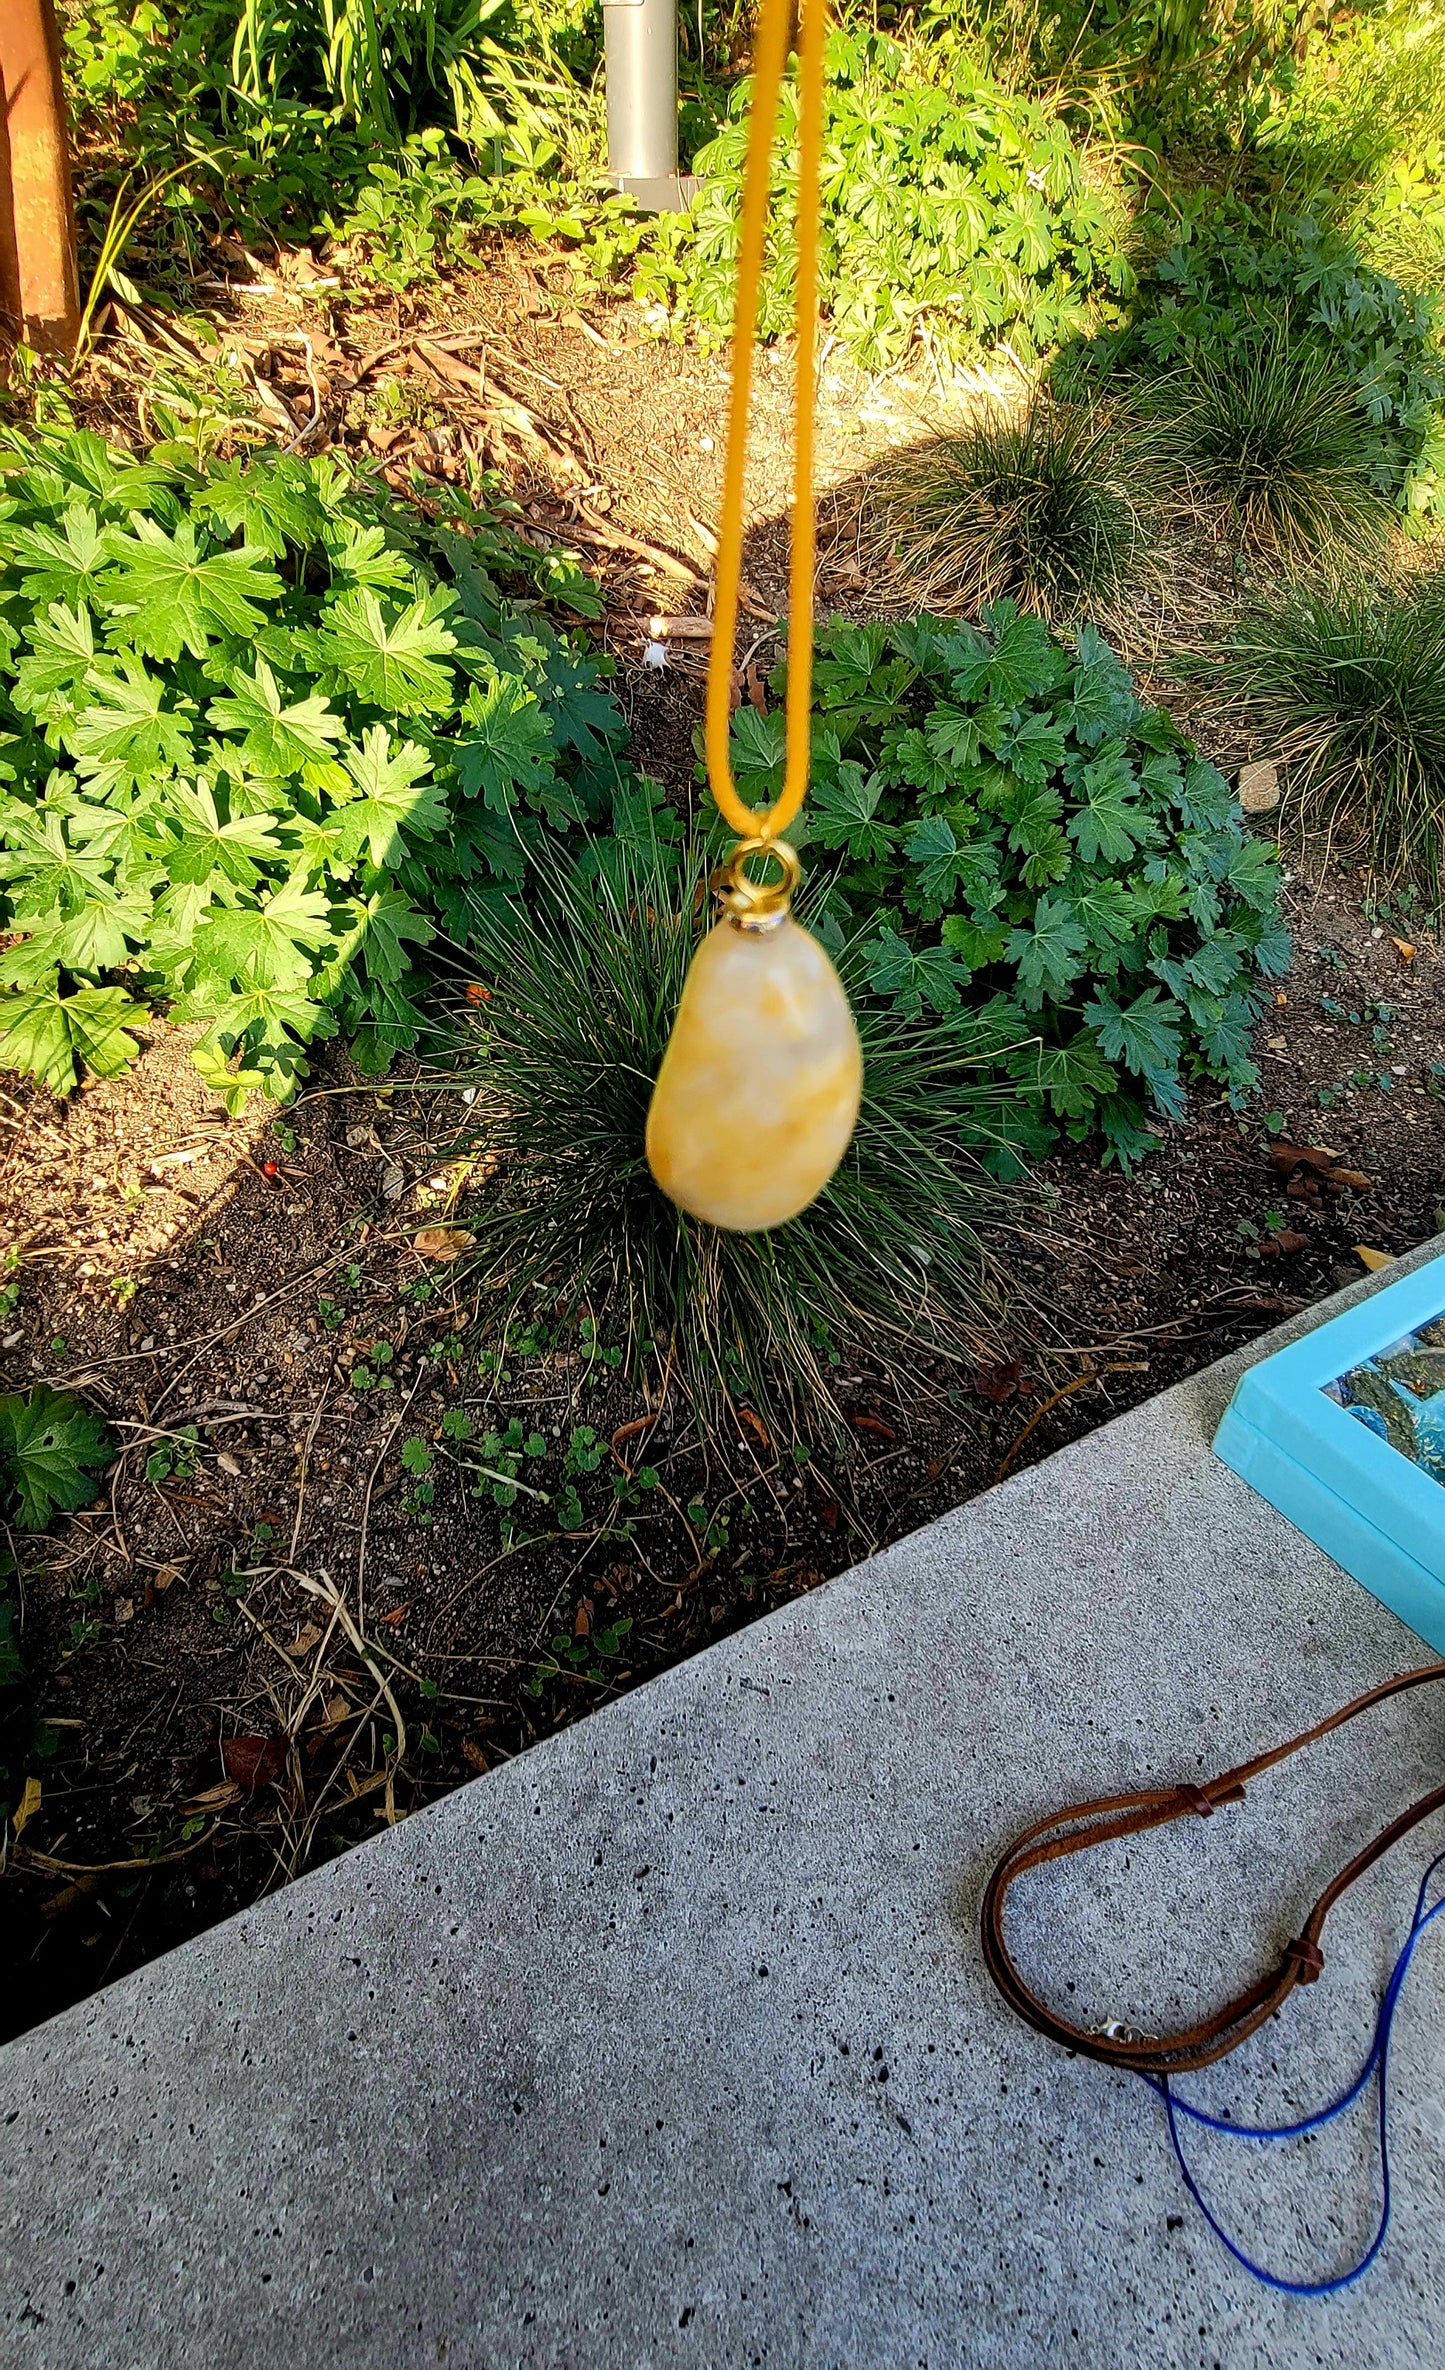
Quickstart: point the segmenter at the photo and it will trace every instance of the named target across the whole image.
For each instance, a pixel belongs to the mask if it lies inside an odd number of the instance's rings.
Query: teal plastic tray
[[[1445,1656],[1445,1257],[1440,1257],[1261,1362],[1241,1378],[1215,1437],[1215,1453],[1434,1649]]]

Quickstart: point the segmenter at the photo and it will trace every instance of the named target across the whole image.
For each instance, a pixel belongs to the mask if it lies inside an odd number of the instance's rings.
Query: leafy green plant
[[[43,1531],[57,1510],[71,1511],[91,1502],[96,1493],[96,1475],[113,1461],[116,1452],[103,1422],[70,1394],[58,1393],[41,1383],[28,1391],[0,1394],[0,1475],[14,1502],[16,1522],[24,1531]]]
[[[449,106],[454,119],[462,111],[483,26],[501,11],[502,0],[239,0],[230,57],[233,84],[243,99],[274,103],[287,88],[308,95],[314,91],[359,126],[394,135],[432,121]]]
[[[1285,760],[1298,818],[1350,854],[1362,851],[1384,885],[1414,880],[1436,908],[1445,900],[1445,570],[1438,563],[1410,574],[1375,578],[1339,571],[1257,593],[1206,662],[1205,671],[1235,729],[1242,729]]]
[[[394,1355],[393,1344],[380,1338],[371,1343],[365,1354],[366,1362],[356,1364],[351,1371],[350,1380],[353,1389],[360,1392],[371,1391],[388,1392],[394,1388],[394,1380],[386,1370],[391,1364]]]
[[[400,1453],[403,1466],[412,1479],[412,1485],[403,1498],[403,1512],[424,1527],[434,1520],[431,1510],[434,1502],[435,1486],[433,1478],[434,1458],[425,1441],[419,1436],[412,1436],[403,1443]]]
[[[1149,456],[1162,481],[1226,518],[1242,543],[1301,560],[1333,545],[1365,551],[1381,545],[1389,519],[1364,442],[1357,392],[1342,372],[1337,356],[1276,323],[1253,335],[1242,335],[1216,352],[1202,347],[1180,366],[1146,382],[1141,408],[1159,429]]]
[[[539,0],[291,0],[68,0],[63,25],[65,56],[87,173],[79,198],[83,229],[97,235],[118,181],[146,189],[161,201],[143,262],[161,271],[196,258],[203,238],[232,225],[250,240],[280,231],[294,242],[327,232],[349,244],[348,264],[401,291],[426,279],[464,247],[468,227],[518,222],[527,210],[559,211],[557,184],[600,164],[601,92],[592,86],[600,44],[576,10]]]
[[[564,1453],[563,1470],[569,1478],[593,1473],[607,1456],[607,1444],[599,1439],[594,1427],[586,1424],[572,1428],[568,1447]]]
[[[1129,328],[1065,359],[1062,384],[1110,367],[1148,378],[1161,365],[1196,364],[1205,357],[1212,369],[1277,337],[1330,358],[1355,391],[1360,454],[1374,487],[1414,518],[1445,507],[1445,438],[1440,415],[1445,383],[1435,327],[1435,302],[1367,265],[1348,236],[1305,215],[1266,219],[1241,201],[1196,200],[1177,227],[1177,234],[1141,287],[1137,315]]]
[[[831,623],[818,636],[811,794],[800,833],[816,870],[826,851],[835,858],[823,923],[838,945],[857,937],[872,988],[906,1018],[928,1012],[1000,1031],[1001,1067],[1030,1107],[1036,1146],[1048,1143],[1054,1121],[1079,1139],[1100,1128],[1110,1157],[1128,1163],[1151,1147],[1146,1101],[1171,1118],[1182,1115],[1188,1078],[1216,1079],[1239,1101],[1258,1083],[1249,1048],[1253,1022],[1291,950],[1277,909],[1278,861],[1270,844],[1245,834],[1235,795],[1217,770],[1197,757],[1162,710],[1143,707],[1128,673],[1091,626],[1068,648],[1005,602],[985,611],[982,630],[925,618],[901,625]],[[783,718],[744,709],[734,721],[733,766],[745,798],[760,804],[781,780]]]
[[[60,428],[0,450],[6,492],[0,542],[0,925],[18,938],[0,960],[0,1060],[67,1091],[81,1065],[104,1077],[125,1067],[152,998],[204,1029],[193,1058],[233,1107],[252,1088],[286,1099],[315,1040],[346,1032],[363,1067],[379,1071],[418,1036],[422,954],[439,927],[465,922],[469,886],[520,879],[544,830],[646,810],[650,795],[618,760],[625,727],[594,662],[572,649],[540,614],[539,593],[593,608],[592,586],[570,562],[550,560],[460,497],[432,528],[335,462],[267,454],[201,469],[173,450],[136,464],[88,433]]]
[[[197,1471],[200,1442],[199,1428],[192,1423],[158,1441],[146,1459],[145,1476],[147,1482],[155,1485],[172,1478],[184,1480],[194,1479]]]
[[[883,34],[837,28],[829,38],[822,206],[821,294],[833,331],[868,367],[893,364],[920,335],[955,354],[1004,343],[1025,359],[1095,327],[1133,283],[1110,217],[1063,125],[1026,97],[1008,94],[954,51],[934,60],[926,43],[906,50]],[[695,159],[704,184],[690,215],[664,219],[636,263],[634,290],[719,339],[731,329],[749,86],[732,92],[729,122]],[[771,220],[759,320],[766,336],[792,327],[797,95],[790,82],[783,100],[781,187]]]
[[[617,1674],[602,1667],[607,1661],[615,1661],[624,1651],[624,1642],[633,1627],[632,1617],[623,1615],[587,1635],[554,1634],[550,1642],[550,1652],[540,1656],[533,1678],[526,1684],[525,1692],[534,1697],[542,1695],[546,1683],[559,1677],[573,1677],[604,1686],[611,1683]]]
[[[535,1431],[527,1432],[519,1418],[511,1417],[503,1430],[489,1429],[481,1436],[479,1459],[462,1459],[465,1468],[480,1476],[472,1495],[490,1498],[504,1510],[514,1505],[519,1494],[546,1502],[547,1493],[519,1479],[524,1460],[538,1460],[547,1456],[549,1444],[542,1434]],[[459,1440],[469,1436],[470,1426],[466,1435],[451,1433]]]
[[[465,260],[476,224],[487,221],[493,212],[488,185],[475,175],[461,174],[452,158],[436,152],[436,144],[416,140],[393,161],[378,157],[341,212],[326,219],[334,244],[331,261],[400,295],[434,279],[440,266]]]
[[[983,603],[1009,597],[1055,621],[1108,613],[1133,574],[1143,541],[1137,500],[1141,475],[1116,432],[1095,409],[1057,404],[1038,393],[1017,409],[998,404],[984,406],[958,426],[885,455],[874,468],[870,492],[873,517],[909,595],[934,610],[973,612]]]
[[[682,1215],[653,1185],[642,1148],[647,1105],[703,912],[696,861],[668,847],[593,846],[576,866],[540,870],[528,899],[478,909],[473,943],[492,984],[485,1011],[456,1032],[454,1082],[477,1090],[467,1121],[503,1165],[491,1201],[476,1222],[475,1269],[491,1307],[487,1332],[506,1336],[516,1313],[544,1295],[561,1313],[583,1311],[622,1340],[627,1372],[655,1345],[682,1391],[710,1411],[731,1391],[758,1405],[816,1404],[828,1424],[834,1336],[867,1344],[869,1354],[903,1367],[925,1348],[967,1359],[986,1341],[989,1298],[981,1236],[1001,1207],[980,1158],[1006,1137],[1014,1114],[979,1074],[990,1025],[955,1012],[948,1022],[893,1014],[870,994],[857,957],[843,959],[857,998],[865,1055],[865,1101],[856,1139],[828,1190],[803,1217],[767,1236],[722,1235]],[[601,1460],[602,1443],[578,1426],[564,1458],[573,1475]]]

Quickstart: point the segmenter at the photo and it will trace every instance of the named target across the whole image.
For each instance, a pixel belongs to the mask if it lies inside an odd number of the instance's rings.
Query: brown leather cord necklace
[[[1393,1696],[1445,1679],[1445,1661],[1408,1671],[1371,1689],[1302,1734],[1200,1785],[1140,1791],[1074,1804],[1035,1823],[1017,1838],[994,1867],[984,1898],[981,1918],[983,1958],[999,1991],[1023,2020],[1064,2048],[1144,2076],[1165,2102],[1170,2134],[1186,2184],[1219,2239],[1248,2271],[1272,2288],[1296,2295],[1323,2296],[1350,2284],[1367,2270],[1382,2247],[1391,2214],[1385,2076],[1390,2030],[1398,1995],[1420,1934],[1445,1908],[1445,1899],[1426,1911],[1428,1887],[1445,1854],[1433,1863],[1421,1885],[1410,1933],[1383,1996],[1372,2048],[1359,2075],[1341,2097],[1301,2123],[1277,2127],[1249,2126],[1190,2107],[1170,2090],[1171,2077],[1213,2065],[1236,2049],[1280,2009],[1296,1985],[1317,1981],[1325,1965],[1320,1939],[1331,1910],[1360,1877],[1414,1829],[1445,1807],[1445,1784],[1435,1788],[1390,1823],[1337,1874],[1318,1897],[1300,1933],[1287,1944],[1279,1961],[1218,2012],[1168,2037],[1144,2033],[1116,2020],[1086,2031],[1047,2007],[1022,1977],[1004,1939],[1005,1906],[1011,1885],[1028,1871],[1115,1840],[1146,1833],[1190,1814],[1207,1817],[1224,1804],[1242,1802],[1249,1782]],[[1181,2144],[1177,2114],[1231,2136],[1258,2139],[1291,2138],[1316,2129],[1350,2107],[1376,2073],[1381,2087],[1379,2115],[1384,2204],[1375,2238],[1350,2271],[1329,2279],[1302,2282],[1279,2277],[1251,2260],[1219,2224],[1195,2182]]]

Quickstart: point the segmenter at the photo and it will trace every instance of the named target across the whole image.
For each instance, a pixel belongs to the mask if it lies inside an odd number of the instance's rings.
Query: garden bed
[[[1361,1272],[1359,1251],[1395,1255],[1439,1229],[1445,1193],[1445,1060],[1439,944],[1364,904],[1362,878],[1314,864],[1288,892],[1297,958],[1255,1040],[1264,1088],[1241,1116],[1201,1091],[1135,1177],[1100,1171],[1094,1145],[1049,1160],[1045,1208],[991,1245],[1013,1316],[982,1368],[920,1362],[905,1396],[845,1341],[835,1377],[848,1445],[774,1435],[752,1408],[710,1443],[656,1370],[626,1374],[619,1344],[541,1314],[491,1373],[475,1295],[436,1249],[486,1205],[487,1163],[452,1161],[456,1101],[412,1074],[378,1085],[321,1048],[300,1102],[280,1117],[259,1099],[232,1120],[189,1061],[195,1030],[149,1023],[136,1067],[59,1103],[29,1081],[5,1097],[0,1227],[23,1256],[0,1359],[7,1388],[43,1379],[78,1392],[109,1419],[123,1451],[97,1507],[17,1550],[24,1575],[25,1765],[41,1782],[7,1870],[8,2029],[19,2029],[407,1812],[1227,1351]],[[666,666],[646,663],[654,613],[703,615],[723,439],[724,361],[642,336],[630,306],[576,311],[565,268],[504,248],[496,265],[406,308],[346,300],[293,258],[216,302],[242,406],[265,428],[368,453],[406,496],[498,471],[538,543],[569,543],[595,573],[635,759],[690,805],[705,638],[668,635]],[[822,607],[877,612],[858,527],[871,453],[916,429],[934,392],[918,379],[874,385],[834,356],[822,379]],[[743,696],[764,707],[785,588],[789,407],[785,360],[765,356],[755,446]],[[137,313],[146,358],[109,348],[87,382],[91,423],[139,444],[136,388],[182,331]],[[1124,655],[1162,691],[1178,612],[1151,593],[1123,620]],[[1173,597],[1193,616],[1229,587],[1228,557],[1206,539]]]
[[[1409,961],[1332,889],[1296,902],[1297,965],[1262,1047],[1266,1092],[1247,1118],[1200,1105],[1135,1179],[1101,1173],[1082,1149],[1049,1163],[1054,1204],[1036,1233],[999,1249],[1030,1314],[1013,1354],[970,1376],[925,1368],[904,1400],[855,1356],[837,1377],[854,1439],[843,1455],[771,1438],[755,1415],[709,1452],[680,1405],[657,1405],[580,1335],[511,1355],[505,1377],[479,1375],[467,1336],[475,1305],[415,1238],[476,1211],[488,1181],[447,1169],[451,1106],[432,1089],[357,1080],[333,1060],[279,1123],[260,1105],[230,1122],[189,1064],[186,1031],[154,1024],[136,1070],[62,1103],[21,1084],[5,1100],[4,1239],[24,1246],[21,1291],[0,1355],[8,1386],[45,1376],[105,1410],[125,1448],[98,1506],[21,1553],[42,1794],[9,1871],[7,2023],[16,2030],[760,1614],[1240,1343],[1361,1271],[1355,1245],[1396,1254],[1438,1229],[1445,1188],[1439,957],[1426,945]],[[545,1445],[517,1469],[538,1497],[504,1506],[458,1463],[512,1434]],[[1332,1188],[1273,1148],[1324,1145],[1368,1186]],[[406,1737],[396,1776],[385,1774],[399,1713]],[[657,1487],[628,1489],[645,1458]]]

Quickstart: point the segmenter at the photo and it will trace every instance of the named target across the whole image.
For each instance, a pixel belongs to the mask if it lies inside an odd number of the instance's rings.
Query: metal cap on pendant
[[[713,876],[713,886],[731,922],[740,930],[769,931],[787,918],[801,872],[800,858],[788,841],[760,836],[739,841],[727,864]],[[776,858],[781,876],[776,881],[758,882],[745,871],[746,860],[755,854]]]

